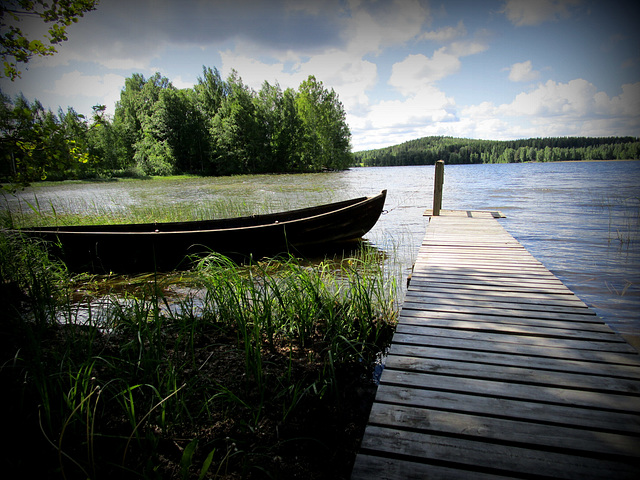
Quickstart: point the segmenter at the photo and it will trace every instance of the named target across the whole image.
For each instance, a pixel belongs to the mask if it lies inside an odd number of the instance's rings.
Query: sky
[[[337,93],[345,109],[354,151],[383,147],[430,135],[499,140],[538,137],[579,136],[640,136],[640,30],[637,25],[639,7],[636,1],[592,0],[101,0],[97,8],[68,28],[68,41],[60,45],[55,56],[33,59],[16,82],[0,78],[0,89],[12,97],[22,92],[29,100],[37,99],[55,112],[70,106],[89,117],[93,105],[105,105],[112,115],[127,77],[139,72],[147,78],[159,71],[178,88],[191,88],[202,75],[204,66],[218,69],[225,79],[234,68],[246,84],[258,91],[264,81],[295,89],[311,74]],[[36,35],[43,31],[43,25],[32,21],[24,29]]]

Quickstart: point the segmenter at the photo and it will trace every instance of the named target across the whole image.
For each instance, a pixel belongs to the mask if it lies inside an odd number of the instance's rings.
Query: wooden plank
[[[637,351],[630,349],[620,352],[614,352],[607,350],[597,350],[573,348],[567,348],[565,342],[555,345],[545,341],[545,344],[530,344],[507,342],[499,342],[492,338],[487,339],[481,338],[467,338],[461,339],[455,337],[459,332],[453,332],[449,335],[419,335],[398,331],[394,336],[390,352],[398,345],[410,345],[441,346],[445,348],[483,352],[498,352],[516,355],[525,355],[572,360],[599,362],[607,364],[636,366],[640,365],[640,359]]]
[[[532,316],[501,316],[484,314],[471,316],[465,313],[440,311],[424,311],[419,309],[415,310],[406,308],[401,311],[400,319],[404,325],[432,326],[439,326],[435,322],[444,320],[504,324],[520,325],[586,331],[617,334],[613,329],[604,323],[596,316],[585,316],[584,320],[580,321],[570,320],[546,319],[536,318]]]
[[[472,350],[465,350],[441,347],[440,345],[429,346],[425,345],[407,345],[399,343],[394,343],[388,352],[388,356],[398,356],[428,359],[435,359],[452,360],[477,364],[503,365],[534,369],[534,368],[560,372],[570,372],[596,376],[607,376],[617,378],[625,378],[635,380],[640,380],[640,362],[636,365],[620,365],[580,360],[569,360],[565,358],[526,355],[522,354],[501,353]]]
[[[414,266],[413,273],[422,273],[431,276],[483,276],[489,278],[498,277],[507,275],[512,279],[541,278],[546,279],[548,278],[557,279],[557,277],[547,270],[543,268],[526,269],[524,268],[519,271],[512,268],[482,267],[477,265],[470,267],[464,267],[448,265],[438,266],[431,264],[422,264],[418,261]]]
[[[543,293],[575,295],[568,288],[559,285],[543,286],[530,285],[524,286],[514,283],[510,285],[507,283],[500,285],[494,285],[487,283],[465,283],[462,281],[454,281],[434,279],[429,279],[424,276],[414,275],[411,280],[410,288],[415,288],[421,285],[444,288],[454,289],[477,290],[508,292],[520,292]]]
[[[372,409],[369,423],[386,427],[416,430],[469,438],[477,437],[491,441],[499,441],[528,448],[541,446],[565,451],[569,450],[577,454],[588,455],[592,453],[632,457],[640,451],[640,438],[634,435],[597,431],[559,425],[548,425],[520,420],[490,417],[481,415],[431,409],[400,405],[396,405],[391,410],[387,404],[375,403]]]
[[[462,251],[456,251],[452,249],[435,250],[426,248],[420,251],[420,257],[421,261],[436,262],[436,263],[449,261],[456,262],[460,262],[472,260],[479,263],[496,261],[499,262],[516,262],[525,264],[542,265],[539,261],[524,251],[512,252],[506,252],[502,250],[487,251],[471,250],[466,248]]]
[[[417,458],[450,466],[458,465],[485,466],[494,473],[529,475],[534,472],[538,475],[561,479],[565,478],[580,479],[600,479],[604,478],[627,479],[637,480],[637,466],[600,458],[574,455],[545,450],[540,450],[475,440],[393,429],[372,425],[368,428],[368,434],[363,439],[361,448],[368,452],[377,451]]]
[[[636,414],[640,413],[640,401],[638,396],[615,393],[588,391],[552,386],[530,385],[491,379],[459,377],[434,373],[412,372],[385,368],[381,376],[381,384],[465,393],[471,393],[498,398],[542,402],[571,406],[575,406],[609,410]]]
[[[640,355],[515,240],[494,219],[469,216],[432,217],[416,261],[359,454],[356,460],[352,478],[486,478],[637,478],[640,464]]]
[[[359,454],[356,459],[351,480],[477,480],[502,480],[511,479],[511,476],[496,475],[476,470],[470,470],[421,463],[421,459],[413,461],[396,458],[387,458],[373,455]]]
[[[576,329],[551,328],[544,326],[535,326],[524,324],[486,322],[478,321],[455,320],[447,319],[435,319],[425,322],[421,322],[414,318],[415,322],[403,321],[403,326],[408,330],[412,328],[414,333],[420,333],[420,329],[425,327],[430,328],[441,328],[461,330],[473,332],[485,332],[499,334],[520,335],[569,339],[578,339],[605,342],[616,342],[620,343],[624,341],[613,331],[599,332],[601,331],[588,331]]]
[[[513,308],[501,307],[500,304],[494,304],[490,307],[469,305],[442,304],[426,303],[417,303],[409,301],[405,301],[403,305],[403,309],[415,309],[425,311],[441,311],[465,313],[472,315],[477,315],[488,314],[500,316],[515,316],[567,320],[575,320],[580,321],[586,316],[592,316],[582,313],[569,313],[550,311],[533,311],[522,308]]]
[[[475,395],[471,392],[459,392],[383,384],[377,388],[376,402],[387,405],[387,409],[392,413],[398,405],[435,409],[447,412],[463,412],[509,419],[523,420],[549,425],[580,427],[595,431],[640,435],[640,416],[629,413],[578,407],[518,399],[498,398],[490,396]]]
[[[413,335],[416,343],[423,341],[422,336],[431,336],[456,339],[459,341],[478,340],[482,341],[508,344],[511,348],[517,349],[522,345],[532,345],[546,347],[601,351],[623,353],[628,353],[637,355],[637,351],[620,338],[616,341],[602,342],[579,339],[573,339],[524,335],[478,331],[470,331],[459,329],[450,329],[424,326],[418,327],[410,325],[398,324],[396,331],[400,333]]]
[[[521,261],[538,264],[541,263],[524,249],[504,249],[474,248],[470,247],[458,248],[430,247],[422,247],[420,250],[420,258],[430,260],[436,260],[444,258],[455,260],[463,259],[492,260],[492,259]]]
[[[596,376],[589,374],[566,371],[562,372],[544,369],[532,359],[531,367],[512,366],[504,364],[498,365],[487,363],[466,362],[455,360],[394,355],[388,355],[385,369],[392,369],[422,373],[431,373],[436,372],[440,375],[492,380],[522,384],[548,386],[562,388],[572,388],[595,392],[609,392],[637,394],[640,390],[640,379],[619,378],[611,376]],[[640,400],[636,400],[640,408]]]
[[[439,216],[454,217],[479,218],[507,218],[502,212],[498,211],[489,211],[467,210],[448,210],[440,209]],[[425,216],[433,216],[433,209],[428,209],[422,214]]]
[[[562,305],[571,306],[573,305],[588,308],[586,304],[576,296],[568,296],[560,294],[542,294],[531,292],[524,294],[510,291],[502,292],[500,291],[492,292],[468,290],[464,289],[456,290],[434,286],[413,289],[409,289],[407,293],[428,296],[432,298],[455,298],[481,301],[486,300],[494,302],[517,300],[522,303],[542,303],[550,305]]]
[[[412,276],[417,278],[425,277],[432,281],[438,281],[452,283],[472,284],[479,283],[487,285],[499,285],[503,283],[513,285],[514,283],[527,286],[531,284],[538,285],[545,285],[561,287],[564,286],[561,280],[544,272],[540,275],[536,272],[531,272],[524,269],[511,268],[503,269],[492,268],[490,274],[477,269],[474,273],[470,274],[457,272],[446,272],[430,271],[426,272],[420,269],[415,269]]]
[[[595,312],[591,310],[585,305],[560,305],[529,301],[520,301],[519,297],[508,301],[503,298],[494,299],[489,296],[480,299],[476,298],[471,299],[462,297],[459,295],[429,295],[419,291],[409,290],[405,298],[405,303],[420,305],[447,305],[470,306],[477,306],[479,300],[488,304],[495,308],[514,309],[532,311],[540,311],[564,313],[572,313],[584,315],[595,316]]]
[[[450,262],[432,262],[428,263],[428,270],[423,267],[424,263],[420,262],[416,262],[416,268],[413,270],[424,271],[430,274],[435,273],[435,269],[439,267],[463,269],[473,268],[477,274],[489,270],[493,272],[499,272],[503,274],[516,274],[527,273],[535,275],[540,274],[544,277],[549,276],[548,271],[542,265],[526,265],[509,262],[486,262],[481,264],[468,260],[470,261]]]

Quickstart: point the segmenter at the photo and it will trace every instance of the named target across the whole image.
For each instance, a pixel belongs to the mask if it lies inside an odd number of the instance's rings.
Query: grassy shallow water
[[[255,175],[235,177],[156,177],[145,180],[122,180],[111,182],[40,182],[14,195],[4,194],[3,207],[4,222],[10,221],[13,226],[20,227],[59,225],[132,223],[185,221],[233,217],[276,212],[347,199],[341,192],[339,181],[333,186],[328,178],[315,174],[297,175]]]
[[[242,267],[216,255],[203,259],[194,271],[171,277],[146,275],[135,278],[72,277],[63,266],[48,258],[42,246],[5,231],[0,237],[0,288],[2,409],[7,419],[4,432],[5,473],[27,473],[46,478],[348,478],[375,389],[372,371],[391,338],[397,309],[395,280],[385,271],[377,250],[363,248],[357,255],[308,264],[292,258],[266,260]]]

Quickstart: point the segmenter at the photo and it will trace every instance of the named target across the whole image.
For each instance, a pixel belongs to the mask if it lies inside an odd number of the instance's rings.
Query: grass
[[[117,200],[100,203],[80,198],[60,199],[43,206],[36,197],[32,200],[17,199],[17,207],[3,210],[3,224],[12,228],[21,227],[87,225],[189,221],[217,218],[229,218],[269,212],[274,209],[263,203],[256,212],[255,206],[224,197],[195,203],[183,203],[168,205],[148,204],[117,207]]]
[[[594,200],[594,204],[599,212],[605,212],[608,216],[608,242],[624,246],[638,241],[640,232],[640,197],[624,197],[614,194]]]
[[[202,260],[195,271],[179,279],[191,287],[182,298],[170,300],[167,295],[176,278],[148,276],[116,282],[112,293],[101,277],[72,277],[63,266],[49,260],[42,246],[5,231],[0,237],[1,353],[0,378],[5,389],[1,407],[9,420],[3,435],[8,441],[5,471],[30,472],[45,478],[217,478],[347,478],[367,411],[364,406],[374,390],[371,370],[391,339],[396,313],[394,278],[385,272],[377,253],[364,249],[354,257],[329,259],[310,266],[291,258],[268,260],[241,267],[216,254]],[[100,307],[90,300],[101,297]]]
[[[3,216],[1,220],[4,226],[20,227],[64,225],[130,223],[184,221],[222,218],[269,213],[303,207],[337,199],[331,189],[314,187],[312,182],[319,177],[310,173],[301,181],[284,182],[280,176],[266,175],[206,178],[182,176],[165,178],[157,177],[147,180],[120,180],[116,182],[91,183],[83,182],[41,182],[15,194],[3,193]]]

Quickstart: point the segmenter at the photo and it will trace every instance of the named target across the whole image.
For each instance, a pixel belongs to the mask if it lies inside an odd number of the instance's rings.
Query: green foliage
[[[397,145],[380,149],[357,152],[354,154],[355,164],[367,166],[431,165],[441,158],[448,164],[542,162],[576,160],[623,160],[640,158],[640,139],[632,137],[580,137],[538,138],[508,141],[479,140],[448,137],[425,137]]]
[[[40,246],[3,233],[0,237],[0,288],[11,288],[34,299],[25,310],[19,301],[12,302],[11,326],[3,314],[0,371],[6,392],[2,400],[8,417],[4,433],[14,439],[16,455],[8,455],[5,472],[24,471],[33,456],[21,446],[25,438],[39,454],[38,466],[29,466],[46,478],[56,474],[65,478],[110,478],[130,474],[140,478],[201,478],[249,468],[264,455],[274,458],[285,441],[292,441],[291,429],[321,401],[342,410],[341,395],[350,388],[341,372],[349,364],[357,375],[371,374],[372,363],[389,342],[395,316],[393,297],[395,289],[382,273],[377,257],[365,256],[305,267],[294,260],[276,261],[240,267],[220,256],[210,257],[194,275],[206,293],[204,298],[189,297],[172,304],[162,295],[166,287],[152,277],[139,278],[140,290],[118,297],[103,297],[99,308],[87,303],[85,317],[80,317],[77,303],[51,300],[64,298],[64,290],[79,291],[49,262]],[[47,311],[44,322],[31,321],[36,310]],[[265,447],[255,440],[268,434],[274,441]],[[91,291],[89,280],[82,291]],[[0,308],[8,310],[4,298]]]
[[[353,161],[350,151],[350,134],[346,121],[346,113],[335,92],[326,90],[321,82],[311,76],[300,85],[299,93],[296,99],[296,106],[303,125],[303,151],[302,162],[310,166],[309,171],[317,171],[324,168],[333,169],[344,169],[350,167]]]
[[[11,182],[10,189],[26,185],[30,182],[39,180],[69,178],[87,175],[93,160],[88,148],[88,127],[83,116],[69,108],[67,112],[59,111],[58,116],[45,109],[39,101],[31,103],[21,94],[13,103],[3,94],[0,99],[2,103],[0,110],[0,180]]]
[[[343,169],[351,167],[350,132],[345,120],[345,112],[334,91],[329,91],[313,77],[303,82],[298,92],[265,82],[259,92],[249,89],[235,71],[224,81],[217,69],[203,68],[203,74],[192,89],[177,90],[167,78],[157,73],[147,79],[139,73],[127,78],[112,119],[104,114],[105,106],[95,105],[93,118],[89,121],[71,109],[56,116],[36,101],[32,106],[22,95],[13,102],[3,95],[0,110],[0,181],[10,181],[17,185],[43,179],[84,178],[100,176],[129,176],[170,175],[180,173],[215,175],[284,172],[314,172],[330,169]]]
[[[2,74],[13,81],[22,74],[18,69],[18,64],[26,64],[34,56],[48,56],[56,53],[55,45],[67,40],[66,27],[74,23],[87,12],[95,10],[99,0],[3,0],[0,4],[0,27],[2,31],[0,38],[0,55],[4,68]],[[44,38],[48,45],[37,39],[30,40],[27,35],[20,27],[21,19],[37,17],[49,25],[47,34]]]

